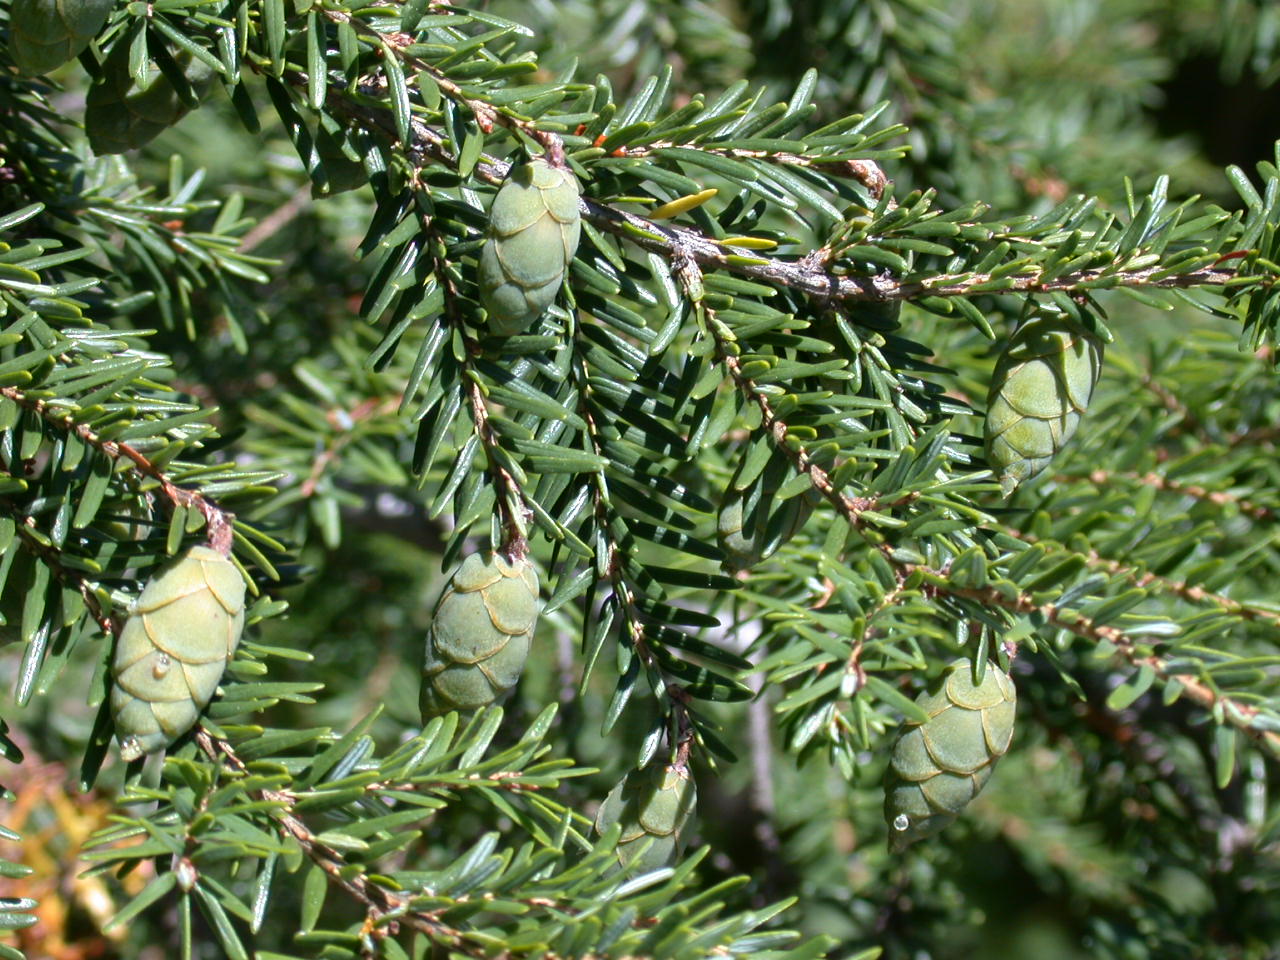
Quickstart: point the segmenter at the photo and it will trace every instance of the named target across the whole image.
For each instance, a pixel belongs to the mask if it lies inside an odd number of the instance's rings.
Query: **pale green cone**
[[[452,576],[437,605],[426,638],[420,705],[424,720],[454,710],[470,710],[489,705],[515,685],[524,667],[539,612],[539,585],[536,570],[527,559],[509,561],[500,554],[469,556]]]
[[[1098,339],[1073,322],[1059,317],[1040,317],[1020,326],[997,362],[991,381],[985,425],[986,455],[1007,497],[1023,481],[1033,478],[1047,467],[1055,453],[1071,439],[1088,405],[1102,365],[1103,347]]]
[[[974,685],[971,661],[962,658],[949,665],[936,686],[916,700],[929,716],[928,722],[907,724],[898,736],[886,775],[885,817],[890,829],[890,848],[896,851],[945,828],[983,788],[997,760],[1007,751],[1012,738],[1017,693],[1011,678],[989,662],[981,685]]]
[[[793,475],[790,466],[781,456],[775,456],[745,489],[737,489],[739,476],[746,462],[740,463],[722,499],[717,518],[717,541],[725,556],[724,565],[731,570],[748,569],[768,558],[803,527],[820,501],[818,494],[812,489],[783,500],[778,500],[776,494],[779,487]]]
[[[75,57],[84,50],[105,24],[114,4],[114,0],[13,0],[10,10],[9,52],[20,72],[29,76],[48,73]]]
[[[145,78],[139,82],[130,75],[128,61],[128,43],[116,45],[103,67],[103,76],[89,89],[85,106],[85,130],[92,149],[98,155],[121,153],[144,145],[185,116],[189,108],[165,74],[153,63],[148,65]],[[173,57],[199,97],[207,93],[213,78],[213,70],[184,51],[179,51]]]
[[[220,553],[205,546],[195,546],[152,578],[134,604],[117,641],[112,671],[111,705],[123,759],[131,760],[162,749],[191,728],[214,694],[244,629],[245,584],[236,566]]]
[[[658,869],[674,862],[681,848],[680,834],[696,805],[696,786],[685,767],[655,765],[628,774],[610,791],[597,813],[595,828],[598,834],[603,834],[616,824],[621,824],[621,832],[615,853],[620,865],[634,875]]]
[[[513,335],[526,329],[552,305],[578,246],[580,233],[579,184],[570,170],[552,165],[537,157],[525,164],[513,165],[507,179],[495,197],[490,210],[488,236],[479,256],[479,284],[482,302],[488,314],[488,329],[498,335]]]

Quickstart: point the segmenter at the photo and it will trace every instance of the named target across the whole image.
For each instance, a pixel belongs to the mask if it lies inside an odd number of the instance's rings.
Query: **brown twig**
[[[1000,289],[974,290],[995,279],[988,273],[944,274],[918,281],[904,282],[887,275],[861,277],[836,275],[818,268],[812,259],[793,261],[762,257],[758,251],[737,250],[719,244],[688,228],[656,223],[584,198],[587,217],[598,227],[671,260],[686,254],[702,268],[727,271],[773,285],[792,288],[822,303],[887,302],[918,299],[922,297],[966,297],[978,294],[1041,294],[1116,287],[1182,288],[1200,286],[1221,286],[1236,278],[1235,272],[1207,268],[1170,276],[1159,276],[1164,268],[1158,265],[1130,272],[1102,268],[1076,271],[1042,280],[1040,271],[1008,278],[1008,284]]]
[[[299,488],[300,494],[305,498],[313,496],[324,474],[337,459],[343,449],[357,438],[355,426],[376,417],[393,413],[401,404],[401,396],[391,398],[368,397],[349,411],[341,410],[331,410],[325,415],[326,422],[335,430],[324,450],[316,458],[308,475]]]
[[[434,265],[434,274],[443,294],[445,318],[461,333],[464,354],[463,367],[469,409],[474,429],[485,452],[487,468],[496,485],[496,500],[506,533],[503,549],[510,560],[515,561],[528,555],[528,525],[533,515],[521,485],[502,462],[498,452],[501,448],[497,433],[491,422],[484,392],[474,371],[473,358],[482,354],[478,343],[466,333],[461,311],[458,306],[460,294],[445,256],[444,243],[428,218],[424,223],[424,229],[431,237],[431,255]]]
[[[701,301],[699,292],[702,285],[701,270],[695,258],[679,254],[675,259],[675,275],[688,298],[695,302],[707,321],[707,329],[716,342],[719,360],[729,373],[735,385],[759,410],[763,426],[775,449],[788,458],[797,473],[808,475],[814,490],[834,505],[856,533],[865,534],[866,521],[862,518],[865,512],[907,505],[918,497],[913,492],[887,505],[875,497],[853,497],[834,487],[830,472],[814,462],[802,444],[790,440],[788,424],[776,413],[768,394],[743,372],[737,353],[737,347],[717,319],[715,311]]]
[[[883,612],[896,604],[904,591],[904,578],[901,578],[894,588],[886,592],[873,610],[866,614],[863,629],[853,641],[845,668],[845,672],[855,677],[853,691],[854,695],[866,685],[866,672],[861,660],[866,642],[874,637],[877,632],[873,622]]]
[[[310,860],[324,871],[330,882],[363,904],[380,929],[393,934],[401,923],[429,936],[435,942],[456,946],[462,939],[461,932],[440,921],[429,912],[412,910],[409,906],[410,898],[368,881],[364,874],[347,871],[348,862],[342,854],[322,841],[293,812],[297,797],[287,791],[260,789],[249,791],[256,799],[272,805],[268,812],[286,834],[295,840]],[[211,737],[205,730],[198,730],[194,738],[212,762],[224,762],[239,774],[248,776],[248,768],[228,742]],[[384,925],[380,922],[389,915],[396,917]]]
[[[61,552],[57,547],[34,535],[35,521],[33,517],[11,510],[16,523],[16,533],[28,550],[37,555],[50,569],[53,575],[63,582],[70,584],[79,592],[90,615],[105,635],[110,636],[117,631],[119,624],[101,605],[90,581],[80,572],[69,568],[61,562]]]
[[[310,206],[312,202],[311,185],[307,183],[297,189],[284,204],[278,207],[260,221],[242,238],[239,249],[243,253],[249,252],[273,236]]]
[[[470,939],[467,932],[452,926],[440,918],[447,908],[427,909],[415,905],[416,894],[391,889],[371,880],[362,872],[351,870],[353,865],[341,852],[325,843],[294,811],[300,798],[289,790],[251,788],[245,792],[266,806],[265,813],[273,819],[282,835],[295,841],[309,860],[322,869],[329,881],[363,906],[366,916],[365,929],[372,938],[395,935],[402,925],[423,934],[436,945],[479,958],[492,957],[491,938],[484,936],[478,942]],[[212,762],[222,765],[238,776],[252,778],[252,773],[230,744],[200,728],[194,735],[198,746]],[[516,792],[540,790],[539,786],[514,782],[520,771],[495,771],[484,775],[474,774],[468,779]],[[517,898],[530,907],[550,909],[559,915],[573,916],[578,908],[550,897]],[[421,783],[383,781],[366,785],[366,791],[406,791],[421,789]],[[638,917],[630,922],[635,929],[652,926],[652,918]],[[549,960],[558,960],[558,954],[543,952]],[[631,960],[647,960],[642,955]],[[589,954],[576,959],[588,960]]]
[[[436,66],[408,53],[407,49],[415,43],[415,39],[406,33],[382,33],[361,19],[339,9],[326,9],[323,14],[335,22],[347,22],[357,33],[371,38],[387,52],[396,55],[410,70],[429,76],[444,96],[465,107],[471,112],[482,131],[489,133],[498,125],[521,133],[543,146],[552,156],[552,163],[563,163],[563,148],[559,135],[539,129],[534,123],[511,116],[487,102],[468,97],[461,87]]]
[[[674,733],[675,743],[669,744],[675,755],[674,764],[681,769],[687,769],[696,735],[690,708],[690,697],[681,684],[670,678],[657,661],[649,646],[644,624],[636,613],[635,594],[623,568],[623,549],[610,531],[607,492],[601,474],[596,472],[593,476],[592,505],[598,527],[606,539],[608,551],[607,578],[618,602],[631,645],[645,667],[661,676],[676,728]],[[589,392],[586,359],[576,354],[572,368],[573,374],[579,382],[579,413],[586,425],[586,435],[593,454],[605,456],[593,413],[587,399]]]
[[[1160,264],[1133,270],[1110,267],[1079,270],[1045,279],[1042,270],[1031,263],[1023,273],[998,279],[987,273],[944,274],[906,283],[889,276],[841,276],[823,269],[823,259],[812,257],[793,260],[762,256],[759,252],[722,245],[692,229],[655,221],[584,198],[579,202],[584,215],[593,225],[671,261],[688,256],[702,269],[726,271],[768,284],[795,290],[823,304],[903,301],[928,297],[967,297],[982,294],[1041,294],[1122,287],[1170,289],[1225,285],[1239,280],[1236,271],[1210,267],[1167,276]],[[431,127],[419,118],[410,117],[411,142],[403,147],[415,163],[428,158],[450,169],[457,169],[457,155]],[[472,101],[446,84],[441,91],[493,121],[529,135],[549,150],[561,147],[559,138],[477,101]],[[329,97],[331,109],[364,127],[381,129],[392,141],[400,139],[388,110],[354,105],[331,89]],[[510,164],[485,156],[475,167],[477,177],[496,185],[505,180]],[[832,173],[853,175],[871,190],[883,190],[888,180],[878,168],[862,167]],[[305,85],[305,75],[291,74],[292,82]],[[772,155],[768,158],[785,162],[786,156]],[[822,167],[821,159],[808,163]]]

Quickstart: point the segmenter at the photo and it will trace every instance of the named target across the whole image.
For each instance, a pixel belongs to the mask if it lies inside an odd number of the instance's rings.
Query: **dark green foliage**
[[[102,67],[102,74],[88,92],[85,105],[85,129],[91,149],[98,155],[122,153],[143,146],[180,120],[209,89],[214,72],[205,62],[184,49],[166,55],[168,62],[164,64],[149,64],[144,58],[140,74],[133,71],[131,45],[118,42]]]
[[[744,457],[726,489],[717,514],[717,538],[729,569],[747,569],[767,558],[804,526],[819,500],[812,488],[786,499],[778,499],[778,489],[792,474],[784,458],[773,455],[759,473],[744,485],[740,482],[748,470],[756,468],[749,457]]]

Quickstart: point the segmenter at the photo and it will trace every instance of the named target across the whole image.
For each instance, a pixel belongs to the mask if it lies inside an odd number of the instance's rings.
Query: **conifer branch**
[[[886,273],[873,276],[842,275],[823,269],[823,259],[812,256],[795,259],[765,256],[761,251],[726,246],[690,228],[662,223],[584,197],[579,201],[585,218],[603,230],[674,263],[689,258],[702,269],[724,271],[767,284],[794,290],[822,305],[896,302],[932,297],[950,298],[983,295],[1041,295],[1103,289],[1186,289],[1200,287],[1237,287],[1242,284],[1259,284],[1270,287],[1272,278],[1244,275],[1214,265],[1172,274],[1162,263],[1126,271],[1122,264],[1049,275],[1046,268],[1031,264],[1012,276],[980,272],[945,273],[913,281],[900,281]],[[447,168],[457,170],[457,157],[438,134],[419,118],[410,118],[413,142],[405,147],[409,158],[428,157]],[[342,103],[342,96],[330,89],[330,101],[339,100],[338,110],[367,128],[378,129],[395,140],[395,128],[387,110]],[[474,168],[478,178],[495,185],[504,182],[510,163],[485,156]],[[849,174],[873,190],[888,185],[872,170],[860,167]],[[559,147],[560,140],[539,131],[538,142]],[[305,85],[306,76],[296,75],[293,82]],[[519,121],[505,117],[502,122],[519,126]]]
[[[219,508],[212,500],[195,491],[178,486],[169,479],[166,473],[154,464],[142,453],[127,443],[100,437],[89,425],[77,422],[73,413],[67,412],[39,398],[32,398],[17,387],[0,387],[0,394],[22,407],[35,413],[54,427],[72,434],[110,459],[128,461],[136,471],[156,481],[163,497],[171,509],[180,507],[197,510],[206,519],[208,544],[224,554],[229,554],[232,540],[234,515]]]
[[[592,507],[600,537],[607,546],[608,554],[604,561],[605,575],[618,602],[629,642],[646,670],[661,676],[663,689],[676,727],[670,735],[675,740],[668,745],[675,756],[675,765],[686,768],[695,738],[690,698],[681,684],[667,674],[650,649],[644,622],[637,613],[634,588],[627,577],[624,567],[624,548],[610,529],[610,506],[604,478],[600,472],[592,473]],[[592,409],[587,401],[589,377],[586,358],[575,353],[572,369],[579,395],[578,412],[587,426],[585,434],[592,454],[607,459]]]
[[[822,269],[816,257],[788,260],[763,256],[760,251],[726,247],[689,228],[657,223],[583,197],[584,215],[598,227],[674,262],[690,257],[701,269],[721,270],[805,294],[820,304],[885,303],[931,297],[969,297],[981,294],[1044,294],[1098,289],[1127,288],[1183,289],[1204,286],[1223,287],[1243,279],[1233,271],[1209,267],[1170,275],[1159,265],[1124,272],[1108,268],[1080,270],[1044,279],[1038,267],[1024,275],[996,277],[989,273],[940,274],[923,280],[902,282],[887,274],[865,277],[838,275]],[[1262,278],[1248,278],[1249,282],[1267,283]]]
[[[267,812],[277,824],[282,836],[294,840],[310,860],[324,871],[331,883],[362,904],[370,917],[379,925],[385,918],[393,917],[385,931],[394,934],[397,924],[404,924],[430,937],[432,941],[457,949],[465,947],[462,933],[441,922],[430,911],[415,911],[408,906],[411,899],[370,881],[363,873],[347,871],[348,862],[342,853],[321,841],[294,812],[296,798],[290,791],[256,789],[247,791],[257,800],[268,805]],[[226,765],[241,776],[249,776],[248,767],[229,743],[200,729],[195,734],[196,741],[212,762]],[[484,951],[473,951],[469,955],[482,956]]]
[[[1225,491],[1212,490],[1198,484],[1187,484],[1171,479],[1153,471],[1141,474],[1133,472],[1119,471],[1114,472],[1103,469],[1095,469],[1084,475],[1062,475],[1063,480],[1085,480],[1101,488],[1105,488],[1114,481],[1124,481],[1150,487],[1161,491],[1190,497],[1220,506],[1231,506],[1252,519],[1263,521],[1274,519],[1275,513],[1273,509],[1243,498],[1237,497]]]
[[[703,317],[705,328],[716,343],[718,361],[725,367],[737,389],[759,410],[763,428],[774,448],[790,460],[797,473],[808,475],[816,492],[834,505],[853,530],[866,538],[866,522],[862,515],[871,511],[908,505],[918,498],[913,492],[887,505],[875,497],[854,497],[837,488],[830,479],[838,466],[829,470],[814,462],[800,441],[792,438],[787,424],[775,411],[768,394],[744,373],[739,358],[739,348],[730,331],[718,319],[714,310],[701,300],[702,277],[699,265],[693,257],[676,256],[674,273],[688,298]]]
[[[471,97],[441,69],[411,54],[408,49],[417,41],[407,33],[383,33],[358,17],[352,16],[345,10],[329,8],[323,12],[332,22],[348,22],[357,33],[371,39],[381,47],[385,54],[393,55],[411,70],[429,76],[442,94],[470,112],[483,132],[489,133],[498,125],[522,134],[537,142],[550,152],[562,156],[563,148],[560,136],[538,128],[535,124],[513,116],[484,100]],[[434,9],[447,13],[453,13],[448,4],[432,4]]]
[[[447,908],[427,909],[414,905],[415,893],[400,892],[352,868],[353,864],[338,850],[323,841],[295,812],[300,797],[291,790],[251,787],[245,791],[275,823],[281,838],[294,840],[309,860],[324,872],[329,882],[363,906],[366,916],[365,930],[375,937],[394,936],[403,926],[425,935],[433,944],[476,959],[492,957],[492,939],[486,931],[474,937],[440,918]],[[231,744],[201,728],[193,736],[209,760],[252,782],[257,777]],[[520,771],[494,771],[483,776],[471,775],[466,782],[493,786],[513,792],[538,791],[538,785],[519,783]],[[527,906],[571,918],[581,912],[581,907],[549,897],[516,897]],[[412,791],[422,789],[422,784],[415,782],[378,781],[364,786],[369,794],[382,790]],[[645,929],[655,924],[653,918],[633,915],[627,923],[628,928]],[[586,960],[592,953],[573,954],[574,960]],[[650,960],[646,954],[633,954],[630,960]]]
[[[434,273],[444,296],[444,312],[449,323],[459,332],[463,342],[464,358],[462,362],[467,402],[474,430],[485,453],[487,466],[496,486],[496,500],[506,534],[504,547],[508,557],[514,560],[527,555],[528,525],[532,515],[524,490],[508,465],[511,461],[502,447],[497,433],[490,421],[487,402],[474,366],[474,358],[482,354],[479,344],[465,332],[453,266],[447,260],[442,239],[428,222],[425,228],[431,238],[431,255],[435,264]]]
[[[331,435],[323,450],[315,459],[309,472],[298,488],[303,499],[314,496],[327,471],[338,461],[344,449],[357,438],[356,427],[361,423],[377,417],[392,414],[400,407],[402,400],[401,395],[388,398],[368,398],[350,410],[334,409],[325,416],[330,425],[342,432]]]
[[[1028,593],[1010,596],[994,587],[966,588],[949,583],[944,572],[915,564],[903,564],[904,573],[924,573],[928,584],[926,591],[935,595],[949,595],[976,601],[990,607],[1025,615],[1039,616],[1047,624],[1093,642],[1110,644],[1135,668],[1150,668],[1164,684],[1176,683],[1188,699],[1250,736],[1276,758],[1280,758],[1280,733],[1260,727],[1255,721],[1262,715],[1259,709],[1221,692],[1209,684],[1185,674],[1174,674],[1165,658],[1142,652],[1140,641],[1116,627],[1096,623],[1068,609],[1049,603],[1037,603]]]
[[[105,636],[113,636],[119,625],[112,615],[104,609],[94,589],[95,584],[85,577],[83,573],[62,562],[62,551],[45,537],[36,533],[35,518],[19,510],[15,504],[3,497],[3,502],[15,522],[15,532],[27,549],[48,565],[52,574],[64,583],[74,588],[82,598],[89,616],[95,621]]]
[[[1266,622],[1280,627],[1280,611],[1273,611],[1194,585],[1132,566],[1102,555],[1092,549],[1081,553],[1042,539],[1016,527],[1002,524],[1000,532],[1029,544],[1045,543],[1064,556],[1082,556],[1090,567],[1124,578],[1138,588],[1157,587],[1192,604],[1205,604],[1215,607],[1224,614],[1237,616],[1243,620]]]

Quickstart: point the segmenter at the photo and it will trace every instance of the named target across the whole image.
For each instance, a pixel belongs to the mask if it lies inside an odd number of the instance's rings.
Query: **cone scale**
[[[80,54],[104,26],[114,5],[114,0],[13,0],[10,10],[9,53],[21,73],[32,76],[50,72]]]

